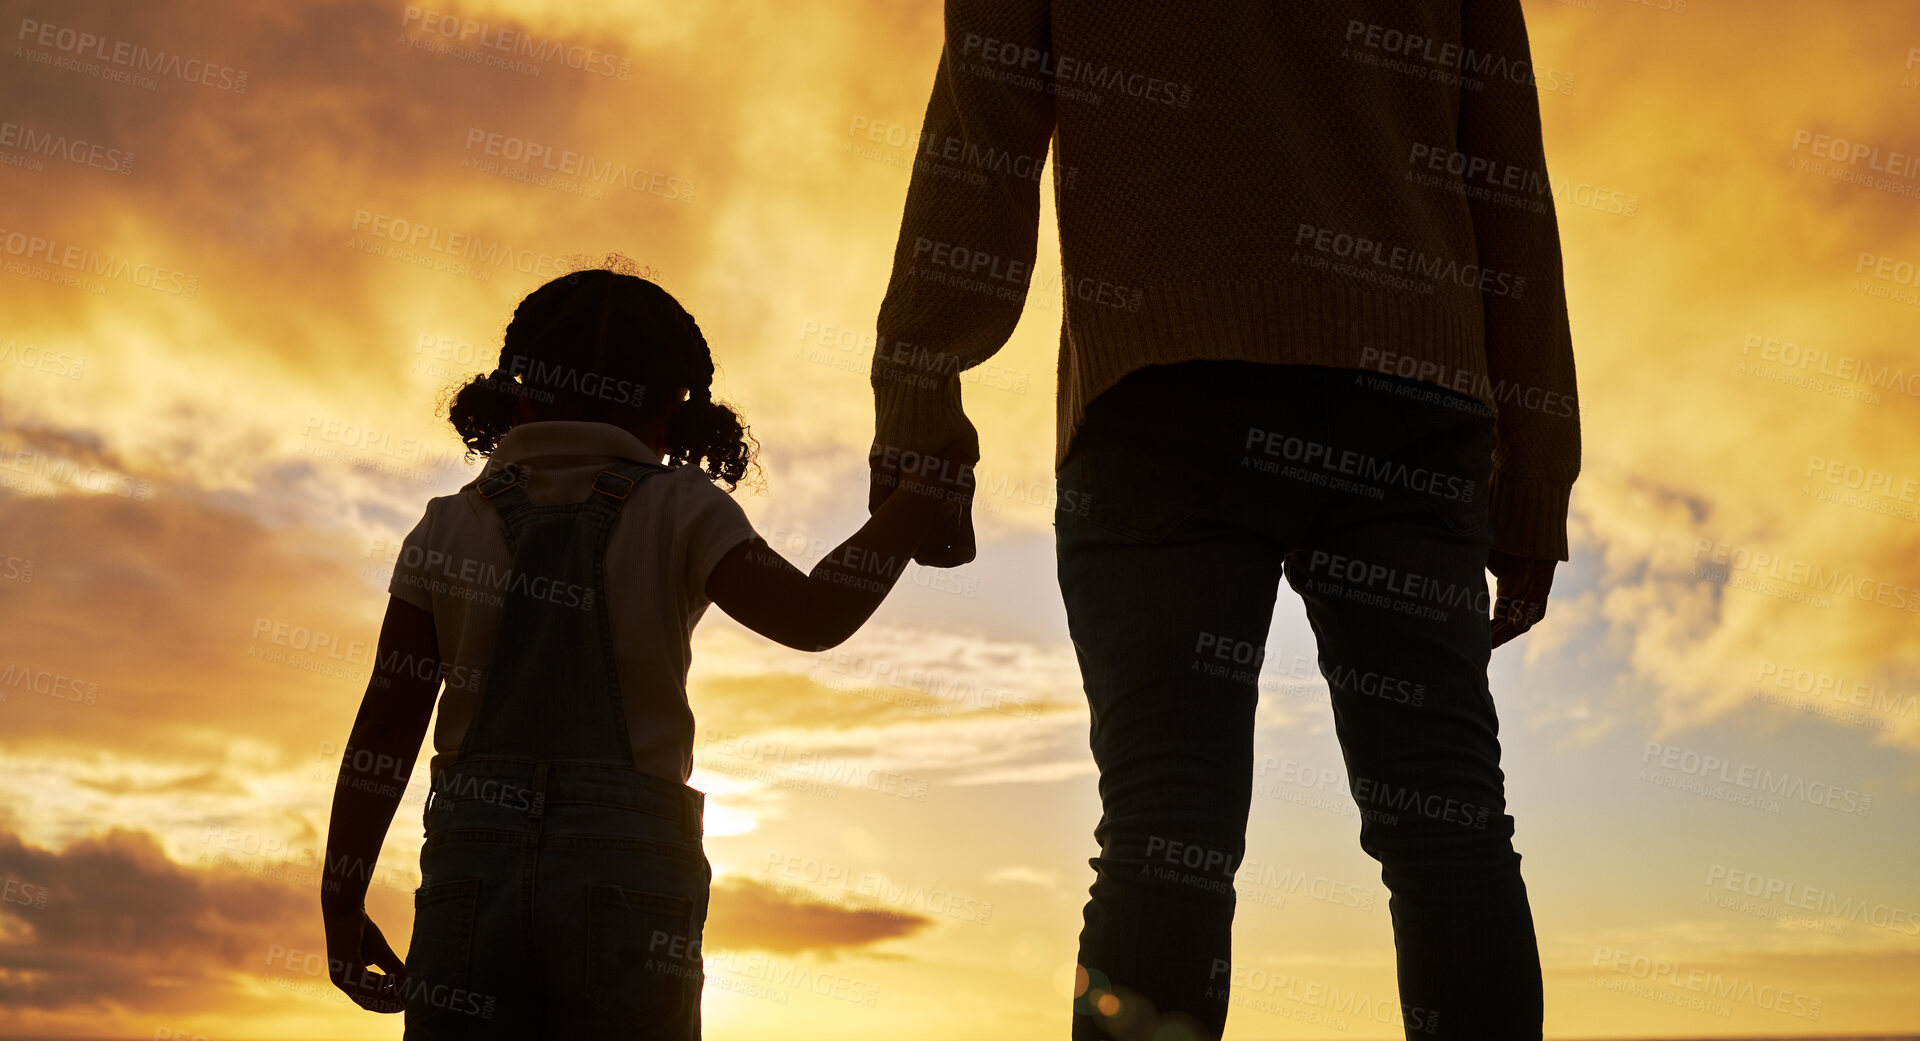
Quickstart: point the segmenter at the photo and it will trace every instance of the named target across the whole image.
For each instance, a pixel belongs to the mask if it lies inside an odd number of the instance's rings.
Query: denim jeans
[[[453,761],[436,767],[423,822],[422,873],[404,983],[406,1041],[566,1038],[698,1041],[703,973],[701,947],[712,870],[702,850],[702,793],[635,769],[614,668],[605,594],[604,553],[607,535],[632,489],[661,468],[616,460],[581,503],[533,505],[511,467],[480,483],[479,490],[499,513],[514,558],[495,649],[480,702]],[[578,599],[539,595],[542,590],[584,588]]]
[[[1237,965],[1232,958],[1233,876],[1246,850],[1259,667],[1282,575],[1305,601],[1360,822],[1360,846],[1382,866],[1394,931],[1403,1028],[1409,1038],[1539,1039],[1543,1018],[1537,946],[1504,798],[1495,709],[1486,680],[1489,646],[1487,481],[1492,471],[1493,411],[1460,394],[1398,377],[1321,367],[1199,362],[1139,370],[1096,399],[1058,474],[1061,509],[1056,520],[1059,578],[1091,713],[1090,739],[1103,807],[1080,946],[1073,1038],[1219,1038]]]
[[[702,975],[701,940],[712,872],[700,845],[700,792],[648,775],[590,764],[553,764],[544,770],[517,761],[469,759],[437,777],[426,821],[413,944],[408,954],[407,1039],[698,1038]]]

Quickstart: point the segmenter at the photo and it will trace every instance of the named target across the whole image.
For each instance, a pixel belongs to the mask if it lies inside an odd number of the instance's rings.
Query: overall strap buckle
[[[667,467],[631,459],[618,459],[609,464],[596,475],[587,502],[609,509],[618,510],[645,479],[667,471]]]
[[[507,463],[497,472],[479,483],[477,490],[486,498],[491,500],[525,481],[525,470],[516,463]]]
[[[594,480],[593,491],[597,494],[605,495],[617,501],[624,501],[638,484],[637,479],[611,469],[601,470]]]

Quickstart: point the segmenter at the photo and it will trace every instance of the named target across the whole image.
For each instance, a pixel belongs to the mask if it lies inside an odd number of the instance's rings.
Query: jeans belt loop
[[[529,820],[540,820],[544,818],[547,773],[549,766],[548,761],[539,761],[536,765],[533,781],[533,789],[530,808],[527,815]]]

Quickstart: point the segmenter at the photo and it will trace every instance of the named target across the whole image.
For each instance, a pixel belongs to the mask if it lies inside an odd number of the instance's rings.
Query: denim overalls
[[[408,1040],[497,1038],[698,1039],[703,975],[700,945],[712,871],[702,849],[702,792],[636,770],[623,710],[605,596],[605,548],[622,506],[643,479],[666,471],[656,465],[620,459],[601,472],[584,502],[535,506],[524,492],[524,470],[512,463],[477,486],[500,515],[513,556],[500,625],[480,704],[454,760],[434,773],[423,819],[422,879],[406,966],[405,1036]]]

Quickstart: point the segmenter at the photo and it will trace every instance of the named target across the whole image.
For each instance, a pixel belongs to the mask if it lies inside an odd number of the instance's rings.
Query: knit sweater
[[[1578,408],[1553,193],[1545,168],[1537,90],[1559,87],[1532,64],[1519,0],[1273,2],[1269,0],[946,0],[945,38],[912,174],[875,349],[876,447],[930,452],[974,432],[961,407],[962,374],[995,354],[1013,332],[1029,289],[1063,294],[1055,464],[1064,459],[1091,401],[1125,375],[1145,366],[1211,359],[1328,366],[1399,374],[1464,393],[1498,410],[1489,514],[1496,548],[1522,556],[1566,560],[1565,516],[1580,457]],[[1051,143],[1062,269],[1058,278],[1033,276],[1042,167]]]

